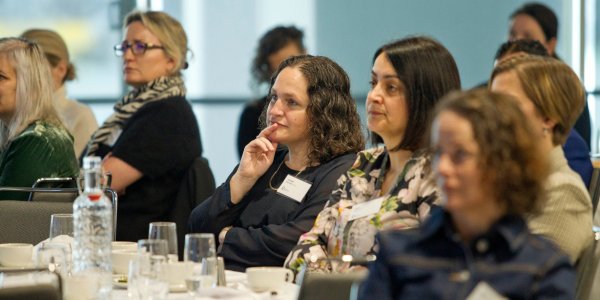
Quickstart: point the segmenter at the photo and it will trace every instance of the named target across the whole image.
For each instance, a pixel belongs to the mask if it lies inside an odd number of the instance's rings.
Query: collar
[[[469,244],[472,249],[479,240],[485,239],[491,242],[493,247],[502,246],[507,246],[512,253],[516,252],[525,245],[529,232],[526,223],[523,218],[516,215],[505,215],[490,227],[488,231],[473,239]],[[421,232],[415,241],[418,243],[443,236],[448,240],[459,242],[458,236],[451,221],[451,215],[441,207],[433,207],[431,210],[431,214],[425,223],[421,227]]]
[[[567,162],[562,146],[558,145],[553,148],[550,152],[547,158],[549,164],[550,170],[554,170],[558,169],[562,166],[567,164]]]

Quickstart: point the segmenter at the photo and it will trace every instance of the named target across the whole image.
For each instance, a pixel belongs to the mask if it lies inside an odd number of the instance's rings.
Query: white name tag
[[[294,200],[298,202],[301,202],[308,191],[312,185],[311,183],[302,180],[298,178],[288,174],[283,182],[277,190],[277,193],[281,194]]]
[[[504,297],[495,290],[488,284],[484,282],[481,282],[477,284],[477,285],[471,293],[466,299],[467,300],[477,300],[481,299],[490,300],[498,300],[509,299],[505,297]]]
[[[349,220],[353,220],[375,214],[380,210],[382,203],[385,199],[383,196],[379,198],[373,199],[353,206],[350,215]]]

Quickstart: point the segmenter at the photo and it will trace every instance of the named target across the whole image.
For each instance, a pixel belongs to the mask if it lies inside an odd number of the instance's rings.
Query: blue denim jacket
[[[530,234],[525,221],[519,216],[505,216],[492,226],[488,232],[476,238],[468,246],[460,241],[452,226],[449,214],[438,207],[419,229],[381,232],[377,237],[380,247],[377,259],[369,268],[370,274],[359,290],[359,299],[466,299],[478,284],[485,282],[502,296],[511,299],[574,299],[576,274],[568,258],[551,242],[541,237]]]

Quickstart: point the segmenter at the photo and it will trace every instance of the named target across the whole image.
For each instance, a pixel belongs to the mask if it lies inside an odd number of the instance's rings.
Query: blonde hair
[[[164,48],[165,54],[174,61],[175,65],[170,75],[181,75],[180,71],[187,68],[186,55],[188,50],[187,45],[188,41],[185,31],[180,23],[175,19],[169,15],[163,12],[155,11],[142,12],[138,11],[134,11],[125,16],[124,25],[126,27],[132,23],[138,21],[142,23],[145,27],[157,37]]]
[[[583,110],[585,105],[585,91],[578,77],[568,65],[554,58],[529,55],[521,55],[502,62],[493,71],[490,82],[499,74],[512,71],[516,74],[525,93],[535,106],[538,111],[543,117],[548,118],[556,122],[553,131],[553,145],[564,144],[572,127]]]
[[[46,29],[30,29],[22,33],[20,37],[27,39],[39,45],[42,49],[52,68],[57,66],[60,62],[64,60],[66,64],[66,72],[61,82],[70,81],[76,78],[76,72],[75,67],[71,61],[67,46],[64,40],[57,32]]]
[[[0,56],[4,57],[15,71],[16,77],[15,110],[14,114],[9,122],[0,121],[0,149],[4,148],[31,124],[39,119],[59,126],[63,126],[53,105],[53,84],[49,65],[42,51],[38,45],[24,39],[12,38],[0,38]]]

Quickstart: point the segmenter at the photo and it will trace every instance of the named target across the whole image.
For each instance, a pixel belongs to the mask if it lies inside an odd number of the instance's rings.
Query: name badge
[[[477,285],[474,289],[466,299],[467,300],[477,300],[481,299],[492,300],[504,300],[509,298],[504,297],[500,294],[492,287],[488,284],[484,282],[481,282],[477,284]]]
[[[305,181],[293,176],[288,174],[283,182],[277,190],[277,193],[281,194],[298,202],[301,202],[308,191],[312,185],[311,183]]]
[[[349,221],[365,217],[376,213],[380,210],[382,203],[385,199],[383,196],[379,198],[374,199],[354,205],[353,206],[350,214]]]

